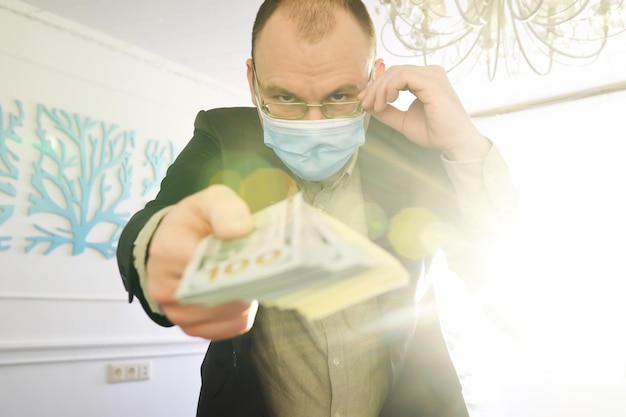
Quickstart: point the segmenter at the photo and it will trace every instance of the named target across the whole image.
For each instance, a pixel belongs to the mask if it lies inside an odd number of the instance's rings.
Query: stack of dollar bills
[[[322,318],[359,302],[405,285],[409,282],[408,272],[397,259],[346,225],[331,217],[314,209],[303,201],[301,192],[253,214],[254,226],[253,231],[241,239],[223,240],[211,235],[201,241],[185,271],[177,292],[179,303],[186,304],[214,305],[235,300],[257,300],[265,306],[296,310],[309,319],[313,320]]]

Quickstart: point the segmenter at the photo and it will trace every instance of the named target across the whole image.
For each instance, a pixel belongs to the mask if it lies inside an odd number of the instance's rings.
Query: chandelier
[[[554,62],[569,64],[591,62],[598,57],[610,37],[626,30],[626,0],[378,0],[377,10],[384,9],[388,21],[383,27],[381,39],[384,47],[392,54],[406,57],[421,56],[425,65],[439,64],[449,71],[468,71],[480,63],[486,66],[489,79],[493,80],[499,64],[503,61],[509,73],[514,75],[519,73],[523,61],[537,74],[544,75],[551,71]],[[393,35],[404,47],[402,52],[395,51],[385,39],[393,29]]]

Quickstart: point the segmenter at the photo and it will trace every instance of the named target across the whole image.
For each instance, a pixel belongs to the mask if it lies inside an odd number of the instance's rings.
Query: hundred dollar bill
[[[251,282],[261,280],[295,268],[300,262],[293,247],[294,223],[293,219],[295,214],[294,205],[301,203],[301,198],[289,198],[253,215],[254,228],[251,233],[240,239],[225,240],[209,235],[200,242],[185,271],[177,292],[180,301],[188,303],[200,301],[204,304],[215,304],[226,301],[233,296],[248,298],[243,292],[252,288]]]
[[[283,309],[295,309],[310,320],[322,318],[365,300],[395,289],[401,288],[409,283],[409,274],[402,264],[393,256],[343,223],[321,212],[314,212],[315,221],[317,225],[335,245],[345,251],[347,257],[343,259],[343,268],[340,261],[336,264],[329,275],[332,279],[325,281],[319,281],[305,290],[295,291],[285,296],[277,298],[265,304]]]
[[[253,215],[254,230],[243,238],[225,241],[212,236],[203,239],[186,269],[177,293],[180,303],[212,305],[235,300],[256,300],[265,305],[285,309],[296,309],[310,319],[320,318],[351,305],[408,283],[408,273],[396,259],[367,239],[337,220],[316,211],[303,201],[302,195],[298,193]]]

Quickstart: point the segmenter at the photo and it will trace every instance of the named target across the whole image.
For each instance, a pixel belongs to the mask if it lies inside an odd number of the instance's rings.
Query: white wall
[[[49,213],[29,213],[31,195],[36,194],[33,184],[34,165],[42,155],[35,146],[42,143],[36,127],[43,126],[58,156],[63,141],[69,157],[79,157],[76,146],[43,114],[38,126],[38,104],[84,120],[86,116],[107,126],[118,125],[116,132],[134,132],[134,146],[127,145],[133,172],[130,197],[120,201],[115,213],[133,213],[154,195],[155,189],[143,197],[143,181],[153,177],[144,152],[150,140],[156,140],[166,149],[163,168],[156,175],[159,180],[171,159],[169,145],[178,153],[192,136],[194,118],[198,110],[217,106],[248,105],[250,100],[244,93],[229,90],[220,84],[76,25],[12,2],[4,2],[0,7],[0,101],[3,130],[8,128],[12,114],[19,120],[19,101],[23,109],[23,118],[14,130],[21,142],[5,138],[0,161],[0,183],[15,190],[0,187],[0,217],[0,248],[0,328],[0,415],[4,417],[25,416],[84,416],[142,415],[149,416],[194,415],[199,387],[199,367],[207,342],[185,336],[177,329],[164,329],[148,321],[137,301],[128,305],[115,260],[89,248],[72,256],[73,244],[63,244],[45,255],[46,244],[38,245],[25,254],[29,236],[42,235],[34,227],[39,224],[47,228],[69,227],[63,217]],[[113,384],[106,384],[107,363],[150,362],[152,374],[150,380]],[[107,171],[108,197],[115,197],[121,190],[117,166]],[[113,228],[103,222],[89,234],[89,240],[107,241]],[[50,180],[44,183],[57,203],[65,203]],[[103,205],[94,192],[89,212]],[[103,136],[96,124],[87,132],[97,138]],[[49,157],[42,165],[51,173],[56,170]],[[74,181],[78,172],[75,167],[66,171]],[[17,176],[11,175],[6,161],[16,169]],[[7,218],[7,207],[12,207],[14,213]]]
[[[0,191],[0,206],[13,206],[14,214],[4,221],[0,216],[0,247],[11,246],[0,252],[0,379],[0,416],[149,416],[194,415],[199,383],[199,364],[207,343],[183,336],[177,329],[162,329],[149,321],[136,302],[128,306],[114,260],[90,249],[72,256],[72,245],[65,244],[45,255],[45,244],[25,253],[28,237],[37,234],[34,224],[59,227],[59,216],[37,213],[29,216],[33,163],[38,161],[37,110],[39,104],[119,126],[119,131],[135,131],[135,145],[130,149],[134,173],[131,197],[120,202],[119,211],[133,213],[153,194],[142,196],[142,181],[151,177],[150,167],[145,164],[144,150],[151,139],[180,151],[191,136],[196,111],[217,106],[249,105],[247,93],[236,91],[106,37],[48,15],[16,6],[16,2],[0,2],[0,103],[4,128],[18,111],[17,99],[22,103],[25,118],[16,131],[22,142],[5,142],[17,156],[18,179],[2,174],[5,168],[0,162],[0,183],[14,184],[16,195]],[[626,389],[623,296],[624,211],[622,154],[624,93],[614,94],[476,120],[485,134],[495,140],[507,158],[524,199],[534,240],[522,242],[536,251],[536,274],[528,278],[527,293],[518,294],[517,300],[529,313],[529,319],[546,334],[546,339],[502,349],[502,339],[470,329],[465,333],[466,355],[474,365],[459,371],[481,370],[478,380],[465,380],[474,415],[587,416],[600,409],[605,417],[626,415],[626,405],[614,399]],[[147,381],[106,384],[106,364],[151,362],[152,377]],[[45,124],[51,137],[63,137],[48,120]],[[98,230],[91,237],[104,239],[108,230]],[[468,316],[467,310],[457,310],[455,317]],[[597,394],[601,392],[617,394],[611,399]],[[494,361],[496,355],[507,360]]]

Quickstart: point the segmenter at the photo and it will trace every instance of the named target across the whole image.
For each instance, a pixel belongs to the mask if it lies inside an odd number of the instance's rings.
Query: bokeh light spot
[[[388,234],[388,238],[392,246],[397,253],[405,257],[412,259],[420,259],[431,255],[437,248],[441,246],[445,238],[444,231],[442,227],[441,219],[434,213],[424,208],[416,207],[413,207],[404,209],[393,216],[390,222]]]
[[[259,168],[253,172],[243,180],[239,189],[239,194],[247,201],[252,212],[255,212],[272,204],[284,199],[292,192],[298,189],[294,181],[288,174],[281,170],[276,168]]]

